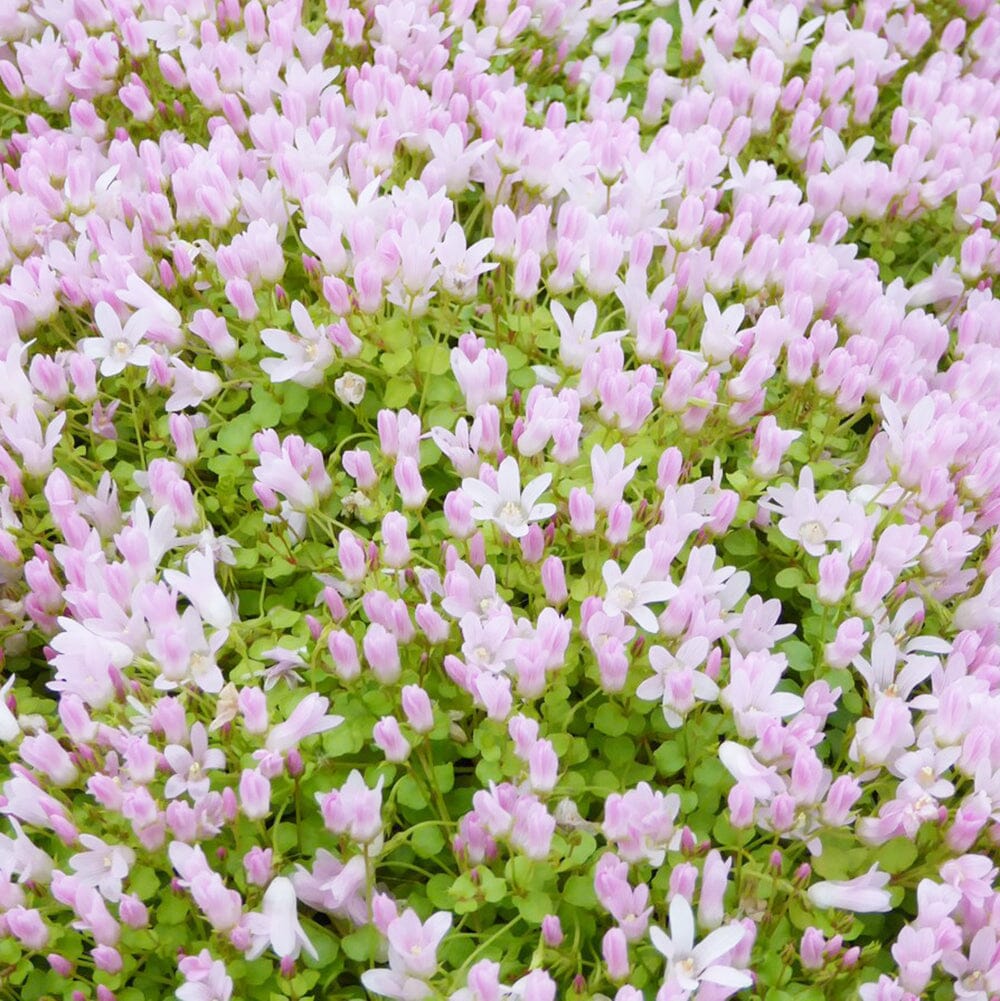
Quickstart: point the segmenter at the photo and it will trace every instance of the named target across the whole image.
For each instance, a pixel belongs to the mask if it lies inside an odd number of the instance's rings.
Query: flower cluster
[[[280,998],[493,1001],[859,998],[868,1001],[1000,997],[1000,550],[1000,238],[1000,6],[987,0],[676,0],[3,0],[0,16],[0,1001]]]

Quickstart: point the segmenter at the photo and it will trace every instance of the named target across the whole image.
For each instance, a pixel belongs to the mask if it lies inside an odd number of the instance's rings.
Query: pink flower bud
[[[130,927],[138,929],[147,927],[149,922],[148,910],[143,902],[136,896],[132,894],[123,894],[119,902],[119,916],[122,922]]]
[[[343,530],[338,537],[338,557],[345,579],[352,583],[359,583],[366,575],[368,569],[364,549],[356,536],[348,530]]]
[[[453,537],[461,539],[469,537],[476,528],[471,513],[474,505],[470,497],[460,490],[449,492],[444,501],[444,511],[450,533]]]
[[[273,873],[273,849],[262,849],[258,846],[254,846],[243,858],[244,870],[250,883],[260,887],[266,887],[271,880]]]
[[[398,721],[392,716],[384,716],[376,723],[373,729],[373,738],[376,744],[383,752],[387,761],[395,763],[403,762],[408,758],[410,751],[410,746],[400,729]]]
[[[122,958],[118,950],[111,946],[107,945],[98,945],[91,952],[96,968],[112,974],[120,972],[123,965]]]
[[[536,563],[540,560],[544,553],[545,541],[542,529],[539,525],[534,524],[529,527],[527,534],[520,541],[523,558],[529,563]]]
[[[378,478],[370,454],[362,448],[350,451],[344,452],[341,460],[344,470],[354,479],[361,490],[369,490],[377,484]]]
[[[328,648],[334,663],[334,671],[342,680],[349,681],[359,676],[361,667],[356,643],[352,636],[344,630],[334,630],[328,638]]]
[[[607,967],[609,978],[614,982],[621,981],[628,977],[631,968],[629,962],[627,940],[623,931],[619,928],[612,928],[604,936],[602,942],[602,954]]]
[[[969,796],[957,809],[952,827],[948,831],[945,838],[946,843],[953,852],[960,853],[969,851],[990,818],[990,806],[989,799],[983,791]]]
[[[377,678],[385,684],[395,683],[400,674],[401,666],[397,639],[391,633],[378,623],[373,623],[368,627],[363,642],[364,655]]]
[[[608,512],[608,526],[605,539],[613,545],[619,545],[627,541],[632,526],[632,508],[623,500],[614,504]]]
[[[576,487],[571,490],[568,503],[571,527],[578,534],[585,535],[593,532],[596,524],[595,515],[596,509],[594,500],[584,488]]]
[[[62,977],[68,977],[72,974],[74,967],[71,961],[64,957],[54,953],[50,953],[46,958],[51,968]]]
[[[416,460],[409,456],[400,456],[397,460],[394,471],[394,476],[404,507],[408,509],[418,509],[422,507],[428,496],[428,492],[424,487]]]
[[[402,707],[408,722],[412,729],[421,734],[427,733],[433,729],[434,723],[433,709],[430,699],[425,690],[418,685],[412,684],[403,687],[401,694]]]
[[[271,785],[269,780],[259,771],[255,769],[244,769],[241,776],[239,786],[239,798],[244,815],[253,820],[262,819],[270,814]]]
[[[564,940],[564,936],[558,916],[550,914],[544,917],[542,921],[542,936],[547,946],[558,948]]]
[[[40,913],[36,910],[26,908],[22,906],[15,906],[6,911],[3,916],[8,932],[28,949],[38,951],[44,948],[49,939],[49,932]]]
[[[437,645],[444,642],[450,634],[450,624],[433,607],[430,603],[422,603],[416,607],[414,614],[417,624],[425,635],[431,644]]]
[[[755,807],[755,801],[753,796],[742,784],[738,783],[733,786],[728,795],[728,803],[730,814],[730,822],[735,829],[745,829],[751,826],[753,822]]]
[[[244,727],[248,733],[257,734],[264,733],[269,725],[267,702],[264,692],[258,688],[244,687],[238,694],[237,703],[243,717]]]
[[[557,556],[549,556],[541,566],[541,578],[546,598],[549,604],[558,607],[564,604],[568,599],[568,594],[563,563]]]
[[[400,513],[394,511],[386,514],[382,522],[383,561],[387,566],[398,569],[404,567],[409,563],[411,556],[410,548],[407,536],[408,527],[406,517]]]

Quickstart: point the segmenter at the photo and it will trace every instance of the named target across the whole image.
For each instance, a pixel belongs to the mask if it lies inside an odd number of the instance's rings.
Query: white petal
[[[674,956],[674,945],[669,936],[663,930],[656,926],[651,926],[649,930],[651,942],[654,948],[669,960]]]
[[[675,894],[670,904],[669,911],[669,919],[671,935],[676,951],[682,954],[691,952],[694,939],[694,923],[692,910],[687,900],[679,894]]]
[[[709,966],[714,961],[734,948],[742,941],[746,934],[746,930],[741,925],[728,925],[728,926],[717,929],[709,935],[694,949],[693,954],[699,969]]]

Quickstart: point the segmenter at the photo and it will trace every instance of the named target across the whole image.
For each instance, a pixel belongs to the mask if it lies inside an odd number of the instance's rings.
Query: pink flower
[[[384,776],[380,776],[374,789],[369,789],[359,771],[353,769],[342,788],[326,794],[316,794],[327,828],[334,834],[346,834],[360,844],[368,844],[382,835],[381,805]]]
[[[210,770],[225,768],[226,761],[224,752],[217,748],[209,749],[206,730],[203,724],[199,722],[193,725],[190,732],[190,750],[178,744],[169,744],[164,751],[164,755],[174,773],[168,780],[165,787],[164,794],[168,799],[177,797],[186,792],[193,800],[198,800],[207,795],[210,785],[210,777],[205,773]]]
[[[186,983],[176,989],[176,995],[179,1001],[230,1001],[233,989],[233,980],[227,975],[225,964],[217,960],[213,960],[209,952],[203,949],[199,955],[183,957],[178,964],[181,973],[186,977]],[[168,7],[168,12],[174,10]]]
[[[777,526],[785,537],[800,543],[807,553],[816,557],[824,556],[831,542],[847,543],[856,538],[857,530],[851,522],[851,505],[844,491],[833,491],[818,500],[815,493],[813,474],[810,466],[802,466],[797,489],[787,484],[770,489],[761,501],[761,507],[782,515]]]

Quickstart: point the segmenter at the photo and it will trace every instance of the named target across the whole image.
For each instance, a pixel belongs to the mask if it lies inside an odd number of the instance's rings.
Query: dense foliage
[[[0,4],[0,635],[0,999],[106,1001],[360,998],[550,1001],[554,998],[989,1001],[1000,996],[1000,727],[1000,305],[992,292],[1000,258],[994,227],[1000,182],[1000,6],[989,0],[906,2],[503,0],[3,0]]]

